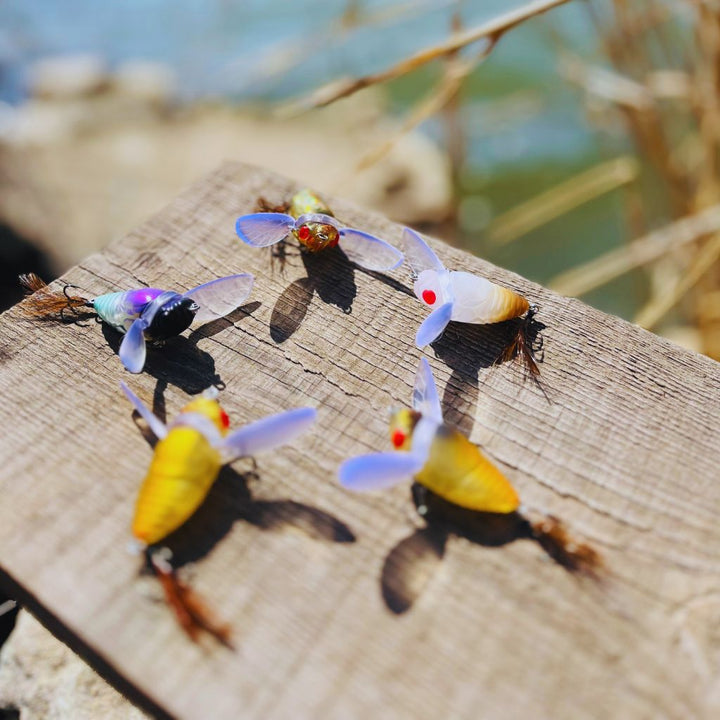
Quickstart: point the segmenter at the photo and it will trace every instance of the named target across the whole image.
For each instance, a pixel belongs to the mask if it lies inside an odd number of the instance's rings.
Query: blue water
[[[103,0],[6,0],[0,4],[0,100],[17,101],[23,97],[25,68],[34,60],[47,55],[87,52],[104,57],[111,66],[127,59],[141,58],[165,62],[175,69],[181,79],[181,92],[185,98],[216,96],[261,96],[299,92],[340,75],[377,71],[413,51],[446,38],[452,13],[459,7],[466,28],[524,4],[524,0],[483,0],[461,3],[438,0],[422,4],[425,10],[378,26],[361,27],[347,34],[325,35],[332,21],[340,17],[348,0],[296,0],[289,2],[254,0]],[[493,64],[539,76],[552,69],[554,61],[540,27],[533,20],[533,32],[514,30],[494,53]],[[252,82],[262,71],[265,60],[277,49],[296,49],[303,61],[280,81],[269,87]],[[553,11],[553,27],[570,26],[574,37],[584,26],[583,14],[571,5]],[[404,4],[369,0],[359,5],[368,14]]]
[[[349,3],[345,0],[242,0],[6,0],[0,3],[0,101],[19,103],[26,95],[26,71],[33,61],[43,57],[71,53],[91,53],[103,58],[111,68],[127,59],[143,59],[163,62],[172,67],[178,76],[181,101],[222,98],[234,101],[275,101],[298,95],[338,77],[379,71],[411,53],[447,38],[453,13],[459,11],[464,27],[471,27],[524,4],[527,0],[497,0],[416,2],[416,12],[344,33],[331,30]],[[578,119],[574,101],[566,97],[546,112],[508,127],[490,142],[484,141],[482,104],[521,89],[535,88],[558,99],[562,83],[556,74],[556,54],[551,29],[567,42],[586,47],[591,34],[583,8],[571,3],[508,33],[474,77],[471,96],[479,99],[469,126],[471,165],[492,166],[526,161],[530,157],[572,157],[587,150],[590,135]],[[357,4],[364,15],[408,5],[407,0],[394,3],[372,0]],[[286,52],[296,53],[296,62],[279,74],[268,74],[269,62]],[[416,87],[416,96],[427,92],[425,87]],[[430,124],[429,132],[440,132]]]

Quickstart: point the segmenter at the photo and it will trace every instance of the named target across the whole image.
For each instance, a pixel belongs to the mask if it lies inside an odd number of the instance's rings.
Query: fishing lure
[[[132,525],[132,534],[141,548],[146,549],[159,543],[188,520],[204,500],[223,466],[239,458],[274,449],[288,443],[309,429],[316,419],[316,410],[311,407],[299,408],[265,418],[229,433],[230,419],[217,400],[217,390],[212,388],[186,405],[168,426],[163,422],[121,381],[121,389],[158,439],[150,467],[138,494]],[[216,635],[212,628],[217,625],[206,617],[198,600],[183,584],[176,580],[173,571],[166,562],[153,560],[153,565],[161,578],[168,600],[185,630],[194,640],[200,627]]]
[[[342,226],[324,202],[310,190],[306,189],[297,193],[286,206],[275,208],[284,212],[262,212],[241,216],[236,221],[236,233],[242,241],[255,247],[267,247],[284,241],[288,236],[293,236],[303,250],[313,253],[338,246],[352,262],[366,269],[378,271],[390,270],[399,266],[403,259],[402,253],[384,241],[367,233]]]
[[[254,279],[251,274],[243,273],[213,280],[183,293],[152,288],[143,288],[104,294],[93,299],[70,295],[67,290],[73,285],[66,285],[61,293],[50,291],[47,285],[36,274],[20,275],[20,283],[31,294],[24,307],[32,316],[44,319],[64,318],[64,312],[68,310],[75,314],[84,309],[93,310],[99,319],[124,335],[118,354],[125,368],[133,373],[142,372],[146,357],[146,342],[159,344],[187,329],[193,322],[204,323],[222,317],[244,303],[251,291]]]
[[[517,334],[501,355],[501,360],[508,360],[520,355],[529,371],[534,377],[540,374],[533,352],[534,346],[529,334],[529,329],[538,308],[521,295],[481,277],[462,271],[448,271],[434,252],[416,232],[406,227],[403,231],[403,249],[414,278],[414,293],[418,299],[432,310],[431,314],[424,320],[416,334],[416,346],[421,348],[437,339],[443,332],[450,321],[478,324],[491,324],[513,319],[525,315]]]
[[[400,409],[393,414],[390,421],[390,436],[395,452],[364,455],[345,461],[338,471],[342,486],[355,491],[368,491],[382,489],[413,479],[426,489],[448,502],[471,511],[498,514],[519,513],[521,500],[512,484],[488,458],[459,431],[444,424],[436,386],[427,360],[422,358],[417,372],[413,394],[412,409]],[[561,522],[549,515],[536,522],[528,521],[534,536],[551,556],[570,569],[590,572],[601,563],[593,548],[570,539]]]

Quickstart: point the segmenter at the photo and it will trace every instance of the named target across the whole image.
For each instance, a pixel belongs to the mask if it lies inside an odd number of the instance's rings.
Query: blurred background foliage
[[[5,0],[0,6],[0,278],[4,306],[17,299],[14,274],[31,269],[52,277],[131,228],[224,158],[263,164],[325,191],[344,195],[565,293],[644,325],[696,350],[720,359],[720,3],[710,0],[300,0],[294,2],[214,0],[31,0]],[[369,77],[365,89],[316,109],[344,87],[337,80],[380,74],[427,48],[436,48],[433,61],[400,65],[389,81]],[[480,40],[449,49],[448,40],[480,28]],[[499,18],[523,17],[506,31],[481,32]]]

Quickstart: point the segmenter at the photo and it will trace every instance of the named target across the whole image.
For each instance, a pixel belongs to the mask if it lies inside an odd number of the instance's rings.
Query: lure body
[[[207,420],[210,428],[214,428],[221,437],[225,435],[228,427],[227,418],[216,401],[201,399],[185,407],[176,419],[165,437],[157,443],[151,464],[138,495],[132,527],[133,535],[145,545],[155,544],[181,525],[192,515],[203,501],[216,479],[223,464],[221,454],[204,433],[192,425],[184,423],[189,412]]]
[[[146,356],[146,341],[159,342],[180,334],[194,322],[205,323],[224,316],[244,303],[251,291],[254,279],[251,274],[243,273],[220,278],[198,286],[182,294],[155,288],[142,288],[104,294],[92,300],[67,294],[68,284],[61,293],[51,291],[41,279],[33,274],[20,276],[20,281],[30,295],[26,303],[29,313],[35,318],[54,319],[58,314],[62,321],[65,310],[77,315],[77,309],[93,308],[98,318],[124,335],[118,354],[125,368],[131,372],[138,373],[143,369]]]
[[[331,210],[321,198],[311,190],[306,188],[293,195],[289,205],[288,212],[292,217],[296,219],[306,214],[323,214],[334,218],[334,214]]]
[[[133,290],[114,292],[101,295],[92,300],[92,306],[100,318],[115,329],[122,333],[126,333],[134,321],[139,318],[148,305],[165,291],[157,288],[142,288]]]
[[[403,242],[405,255],[415,277],[414,292],[417,298],[433,311],[421,325],[416,335],[416,346],[422,347],[432,342],[440,336],[450,321],[483,324],[497,323],[519,317],[530,310],[530,304],[525,298],[511,290],[495,284],[485,278],[461,271],[449,271],[422,238],[408,227],[403,230]]]
[[[516,511],[519,506],[519,497],[508,479],[483,454],[480,450],[458,431],[444,424],[438,395],[427,360],[422,358],[418,369],[413,396],[413,409],[402,409],[393,414],[390,424],[390,438],[397,452],[372,454],[350,459],[341,466],[339,473],[340,481],[345,487],[360,491],[379,489],[412,479],[448,501],[471,510],[504,514]]]
[[[325,203],[312,191],[305,189],[295,194],[286,207],[287,212],[264,212],[241,216],[236,221],[236,233],[243,242],[255,247],[266,247],[280,242],[292,235],[305,251],[313,253],[337,246],[344,252],[351,261],[367,269],[379,271],[393,269],[402,263],[403,256],[397,249],[382,240],[367,233],[342,226]]]
[[[530,306],[527,299],[509,289],[502,287],[484,278],[462,271],[450,271],[446,282],[439,272],[431,268],[420,273],[414,284],[414,291],[417,298],[432,310],[439,308],[448,302],[452,302],[451,321],[480,324],[488,324],[500,322],[518,317],[526,313]]]
[[[138,495],[132,527],[133,535],[144,545],[155,545],[183,524],[196,510],[204,500],[223,466],[240,457],[275,448],[287,443],[308,429],[316,418],[315,408],[300,408],[268,417],[229,433],[229,418],[214,397],[201,396],[185,406],[169,426],[160,421],[125,384],[120,383],[124,393],[158,438],[151,464]]]
[[[416,481],[447,501],[471,510],[496,513],[513,513],[519,506],[519,497],[510,482],[485,456],[479,449],[457,430],[442,423],[435,424],[424,464],[413,476]],[[422,416],[413,422],[414,414],[402,409],[392,417],[390,427],[391,440],[396,447],[406,447],[411,450],[414,429]]]
[[[314,193],[308,189],[304,189],[295,194],[291,199],[288,211],[289,215],[296,220],[304,216],[302,224],[292,229],[292,234],[303,248],[309,252],[317,252],[329,247],[337,246],[340,239],[339,231],[335,224],[325,221],[325,217],[334,219],[334,215],[328,206]]]

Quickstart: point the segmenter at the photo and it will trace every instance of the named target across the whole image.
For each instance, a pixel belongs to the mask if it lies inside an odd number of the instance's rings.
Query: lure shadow
[[[254,301],[237,308],[226,316],[213,320],[198,327],[189,333],[188,340],[195,345],[199,340],[210,338],[232,326],[241,320],[251,315],[263,304],[259,301]]]
[[[198,340],[209,338],[230,327],[243,318],[248,316],[260,306],[260,302],[254,302],[237,309],[226,316],[207,323],[192,331],[188,337],[181,335],[170,338],[160,347],[155,347],[148,342],[147,359],[143,370],[158,380],[154,398],[156,407],[167,385],[175,385],[190,395],[198,394],[213,384],[221,390],[225,386],[215,367],[215,361],[211,355],[197,347]],[[109,346],[117,354],[124,335],[115,330],[106,323],[102,323],[102,332]]]
[[[409,286],[379,271],[370,270],[359,266],[355,266],[357,270],[381,282],[397,292],[403,293],[413,298],[416,298],[413,289]]]
[[[501,514],[472,511],[448,502],[415,483],[412,488],[413,501],[427,524],[404,539],[390,551],[384,563],[380,579],[382,596],[388,609],[395,614],[402,614],[408,611],[420,596],[438,568],[443,558],[448,539],[454,535],[486,547],[499,547],[519,539],[535,539],[530,524],[520,513]]]
[[[218,477],[198,510],[180,527],[164,539],[161,544],[171,550],[173,555],[172,565],[176,568],[203,558],[227,534],[237,521],[247,522],[262,530],[278,531],[293,530],[319,541],[346,543],[355,542],[356,538],[349,526],[328,513],[308,505],[290,500],[253,500],[248,482],[258,480],[257,464],[252,457],[244,460],[253,466],[242,474],[228,465],[222,467]],[[150,429],[142,422],[137,411],[133,411],[133,419],[147,442],[154,448],[158,440]],[[165,405],[162,396],[155,395],[154,402],[154,412],[161,420],[165,419]]]
[[[473,428],[479,392],[479,374],[481,369],[486,369],[500,363],[503,352],[516,335],[524,319],[517,318],[503,322],[484,325],[453,322],[449,324],[442,336],[431,344],[436,356],[452,369],[452,374],[446,386],[442,401],[443,415],[447,424],[458,428],[464,435],[469,435]],[[533,318],[528,325],[528,339],[534,346],[539,344],[539,334],[546,326]]]
[[[277,343],[282,343],[294,334],[303,322],[315,293],[324,303],[337,306],[345,315],[351,313],[353,302],[358,292],[354,277],[355,267],[338,247],[326,249],[318,253],[299,252],[308,276],[294,281],[285,289],[276,302],[271,315],[270,332],[272,339]]]
[[[172,550],[172,565],[176,568],[203,558],[226,536],[236,522],[246,522],[262,530],[281,532],[288,530],[296,531],[314,540],[326,542],[347,543],[355,542],[355,535],[347,525],[330,514],[308,505],[290,500],[253,500],[249,487],[249,482],[258,478],[256,468],[240,474],[230,466],[225,466],[201,506],[188,521],[162,541],[161,545]]]
[[[156,378],[161,393],[168,384],[178,387],[188,394],[198,394],[211,385],[222,387],[223,383],[215,368],[215,362],[210,354],[198,348],[194,342],[183,336],[177,336],[167,340],[161,349],[148,344],[147,358],[143,371]],[[117,353],[124,336],[104,323],[102,329],[104,337],[114,352]]]

